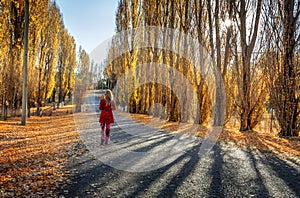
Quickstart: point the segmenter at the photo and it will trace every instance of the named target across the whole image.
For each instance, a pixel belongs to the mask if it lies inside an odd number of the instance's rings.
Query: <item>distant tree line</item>
[[[278,135],[285,136],[298,136],[300,129],[300,78],[299,53],[298,55],[300,36],[299,25],[300,1],[288,1],[256,0],[252,1],[212,0],[201,1],[193,0],[120,0],[116,16],[116,32],[120,33],[134,28],[154,26],[176,29],[183,33],[190,35],[200,43],[212,58],[213,64],[220,72],[226,91],[226,122],[234,115],[240,118],[240,131],[252,130],[260,121],[264,113],[268,110],[273,109],[281,129]],[[136,82],[143,82],[143,73],[135,68],[144,63],[150,63],[150,67],[146,72],[170,82],[168,87],[158,83],[144,83],[129,95],[123,94],[118,94],[116,98],[121,105],[128,105],[128,111],[135,113],[147,113],[153,104],[160,103],[165,107],[167,121],[187,121],[192,119],[201,124],[205,124],[209,119],[213,103],[209,97],[210,87],[203,77],[203,73],[199,73],[191,63],[179,54],[165,49],[151,48],[138,49],[134,48],[134,39],[137,33],[129,31],[113,39],[108,57],[110,65],[105,69],[109,79],[115,79],[115,83],[120,82],[133,82],[132,86],[128,83],[118,84],[118,93],[126,93],[120,89],[130,89],[135,86]],[[185,97],[174,94],[171,81],[174,76],[171,72],[162,77],[157,67],[151,67],[151,62],[166,64],[180,72],[188,79],[196,94],[197,100],[188,100],[192,98],[190,93],[186,92],[187,88],[182,87],[182,94],[186,96],[183,102],[178,100]],[[182,42],[180,37],[154,39],[149,36],[148,40],[172,46]],[[131,46],[132,50],[124,53],[119,58],[113,55],[119,53],[120,46]],[[188,114],[188,109],[195,109],[197,105],[200,111],[195,114]],[[193,48],[187,47],[187,53],[193,52]],[[124,77],[124,73],[134,71]],[[119,78],[128,78],[123,81]],[[202,53],[200,50],[194,53]],[[128,100],[129,104],[123,104]]]

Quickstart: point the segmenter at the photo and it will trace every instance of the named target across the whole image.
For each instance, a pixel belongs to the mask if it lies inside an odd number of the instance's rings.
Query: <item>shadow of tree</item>
[[[222,184],[222,173],[224,161],[222,156],[221,153],[221,148],[218,146],[214,146],[213,149],[214,160],[211,171],[212,176],[212,180],[210,184],[209,193],[210,196],[215,197],[222,197],[224,196],[224,192]]]
[[[276,171],[277,176],[283,180],[287,186],[295,192],[297,197],[300,197],[300,177],[299,170],[296,169],[289,165],[284,161],[281,159],[277,157],[269,157],[265,159],[262,159],[263,163],[268,165],[275,173]]]
[[[268,138],[262,138],[259,136],[255,139],[249,134],[244,135],[245,146],[254,145],[261,145],[262,152],[255,152],[249,148],[242,149],[234,146],[225,146],[218,143],[201,159],[198,154],[201,144],[201,140],[170,163],[163,167],[153,171],[132,173],[115,169],[96,160],[87,152],[80,155],[71,163],[66,168],[66,170],[73,170],[73,174],[68,178],[69,182],[60,186],[57,193],[66,197],[159,197],[271,197],[275,196],[273,191],[275,187],[272,187],[273,183],[277,185],[285,185],[281,188],[287,189],[291,197],[295,196],[300,197],[300,180],[299,169],[292,166],[286,161],[275,156],[265,156],[263,151],[270,147]],[[164,144],[172,139],[168,134],[146,138],[142,138],[138,141],[133,137],[116,126],[113,132],[113,140],[128,147],[125,149],[132,149],[137,152],[149,151],[159,146]],[[201,174],[201,179],[195,179],[198,175],[199,171],[202,167],[207,168]],[[287,195],[281,192],[277,189],[278,195]],[[276,179],[281,181],[276,183]],[[135,146],[141,146],[135,149]]]
[[[170,181],[165,187],[165,188],[161,190],[157,197],[174,197],[176,188],[181,185],[183,181],[187,178],[189,174],[191,174],[195,167],[199,161],[199,157],[198,152],[201,145],[202,144],[198,144],[193,147],[187,152],[168,165],[164,167],[154,171],[152,171],[146,175],[142,175],[144,176],[137,178],[141,181],[145,178],[147,178],[146,182],[144,182],[135,189],[135,191],[130,194],[129,197],[136,197],[140,195],[144,192],[150,187],[152,183],[158,180],[164,173],[168,172],[171,168],[185,159],[190,159],[185,163],[181,169],[178,174],[174,175],[173,177]]]
[[[298,187],[300,183],[298,170],[288,165],[285,161],[275,157],[264,158],[249,151],[243,151],[250,166],[250,169],[245,169],[245,174],[253,177],[248,185],[244,183],[243,178],[237,170],[235,166],[239,166],[238,161],[233,163],[226,150],[218,144],[215,145],[210,153],[205,157],[209,160],[207,174],[200,182],[207,183],[209,188],[200,188],[202,184],[197,181],[190,178],[195,172],[201,162],[198,153],[201,144],[199,143],[183,154],[174,161],[166,166],[153,171],[138,173],[130,173],[125,171],[117,170],[93,159],[93,157],[87,153],[82,156],[77,156],[81,159],[65,168],[68,170],[77,170],[68,178],[69,182],[60,186],[58,194],[67,197],[92,197],[92,195],[98,197],[143,197],[155,194],[155,197],[195,197],[197,193],[202,194],[202,197],[228,197],[233,194],[236,196],[273,197],[270,193],[270,189],[266,187],[266,177],[277,178],[282,180],[286,183],[287,187],[299,197],[300,193]],[[191,192],[189,188],[185,189],[188,194],[181,194],[177,191],[182,185],[187,183],[193,185],[199,186],[196,192]],[[148,192],[153,189],[153,185],[157,185],[161,181],[163,187],[156,192]],[[262,166],[270,171],[274,171],[277,175],[264,175],[265,171],[261,170]],[[178,164],[182,164],[178,170],[173,170],[178,168]],[[238,179],[232,179],[237,177],[241,177]],[[107,190],[111,188],[115,190]],[[130,181],[123,181],[128,179]]]

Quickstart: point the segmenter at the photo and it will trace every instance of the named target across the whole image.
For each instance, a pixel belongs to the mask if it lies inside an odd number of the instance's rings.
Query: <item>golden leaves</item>
[[[78,139],[77,132],[74,125],[72,114],[66,114],[66,111],[70,112],[72,109],[62,108],[53,113],[51,117],[31,117],[28,121],[28,126],[19,126],[19,118],[14,118],[10,119],[6,122],[0,121],[0,143],[1,147],[0,158],[1,167],[0,176],[0,188],[1,196],[15,197],[16,196],[55,196],[55,190],[60,182],[64,180],[64,174],[62,171],[62,165],[67,156],[68,150]]]

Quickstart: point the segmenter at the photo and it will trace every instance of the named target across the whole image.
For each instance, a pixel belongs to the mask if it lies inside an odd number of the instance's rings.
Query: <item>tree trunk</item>
[[[28,102],[27,94],[28,90],[27,84],[28,72],[28,35],[29,17],[29,0],[25,0],[25,15],[24,38],[24,50],[23,69],[23,77],[22,96],[22,116],[21,125],[26,125],[26,114]]]
[[[241,104],[240,127],[240,131],[245,131],[250,130],[254,127],[252,123],[252,113],[251,108],[254,108],[253,103],[251,106],[251,96],[250,92],[251,86],[250,59],[251,61],[252,54],[256,41],[258,30],[261,10],[262,4],[262,0],[257,0],[257,6],[256,10],[255,21],[253,29],[253,33],[248,45],[247,40],[248,36],[247,33],[248,31],[246,27],[247,23],[247,15],[246,4],[245,0],[241,0],[240,10],[239,14],[240,22],[240,26],[239,30],[240,30],[242,57],[242,87],[241,89],[242,91],[240,96]]]
[[[294,1],[284,1],[284,7],[283,7],[285,15],[283,19],[284,28],[283,33],[283,46],[284,50],[283,59],[283,73],[281,74],[283,79],[281,83],[283,83],[280,95],[282,100],[281,108],[274,107],[278,115],[281,119],[279,119],[279,123],[281,127],[280,136],[298,136],[299,130],[297,127],[297,122],[298,108],[299,100],[296,99],[296,88],[297,90],[296,81],[296,74],[294,64],[294,52],[296,43],[295,40],[296,27],[297,21],[296,23],[297,18],[295,18],[293,14],[294,10]],[[282,108],[282,112],[278,111]]]
[[[39,68],[38,79],[38,88],[37,92],[38,90],[37,95],[37,108],[36,115],[39,116],[40,114],[42,104],[41,103],[41,70],[43,69]]]
[[[3,115],[4,121],[6,121],[8,117],[8,107],[7,103],[6,94],[5,94],[3,102],[3,113],[4,117]]]
[[[173,91],[175,84],[173,71],[171,70],[169,71],[170,81],[170,85],[169,83],[170,89],[169,98],[170,102],[170,106],[168,118],[168,121],[176,121],[178,120],[177,116],[176,107],[177,98]],[[175,29],[175,18],[176,20],[175,13],[175,2],[172,0],[170,6],[170,12],[171,10],[169,21],[170,28]],[[175,68],[174,59],[174,52],[170,51],[169,53],[169,57],[170,63],[169,62],[170,67],[171,67]],[[171,50],[173,45],[174,39],[174,33],[172,33],[170,34],[169,43],[170,48]]]
[[[31,109],[30,105],[27,104],[27,117],[30,118],[31,114]]]
[[[247,54],[247,50],[245,50],[245,54],[244,52],[242,56],[243,60],[242,79],[242,109],[241,118],[240,123],[241,121],[240,127],[240,131],[244,131],[251,130],[251,117],[250,110],[251,106],[250,95],[250,88],[251,84],[250,79],[250,59],[246,58],[252,55],[245,55]]]

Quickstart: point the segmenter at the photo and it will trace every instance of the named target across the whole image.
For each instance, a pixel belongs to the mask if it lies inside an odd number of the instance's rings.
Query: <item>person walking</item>
[[[111,91],[112,90],[106,90],[106,91],[103,98],[100,100],[99,109],[101,111],[99,119],[100,126],[101,140],[101,145],[105,144],[109,144],[110,136],[110,124],[115,122],[114,121],[113,110],[116,110],[116,104],[114,100],[113,99],[113,95]]]

